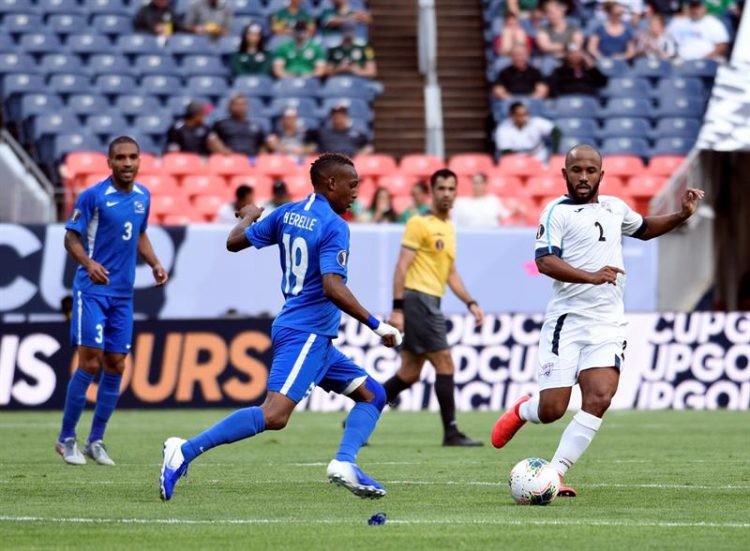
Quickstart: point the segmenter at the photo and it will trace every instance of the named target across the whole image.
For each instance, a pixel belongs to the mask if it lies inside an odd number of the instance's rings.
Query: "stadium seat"
[[[618,118],[606,119],[599,135],[601,139],[612,138],[646,138],[650,131],[651,127],[647,119],[643,118],[636,118],[620,117]]]
[[[564,190],[563,183],[560,177],[556,177],[552,175],[545,175],[541,176],[534,176],[528,179],[526,183],[524,194],[531,197],[538,202],[547,197],[552,196],[558,193],[562,194]]]
[[[11,73],[24,73],[37,72],[36,65],[33,58],[27,54],[9,53],[0,55],[0,75]]]
[[[125,95],[129,93],[137,88],[135,79],[132,76],[114,73],[110,74],[102,74],[94,79],[94,86],[97,91],[103,94],[112,96]]]
[[[601,97],[609,98],[616,97],[647,98],[652,94],[652,88],[647,80],[642,78],[620,77],[609,79],[605,87],[601,89],[599,93]]]
[[[52,14],[76,14],[83,13],[83,10],[77,0],[38,0],[37,4],[39,8],[40,12],[48,16]]]
[[[160,51],[161,47],[155,35],[151,35],[143,33],[131,34],[118,36],[115,42],[115,49],[121,53],[129,56],[146,55]]]
[[[47,91],[44,80],[40,75],[29,73],[10,73],[3,76],[0,86],[0,90],[6,101],[10,100],[14,95],[30,93],[41,93]]]
[[[550,56],[543,56],[532,59],[532,63],[542,74],[545,78],[550,76],[554,71],[560,64],[559,60]]]
[[[196,195],[192,200],[193,211],[205,217],[208,220],[212,222],[221,207],[229,201],[225,195]]]
[[[574,147],[581,144],[588,144],[597,147],[598,145],[598,141],[596,135],[568,134],[561,137],[558,144],[557,152],[563,154],[565,153]]]
[[[101,113],[111,109],[110,103],[105,96],[97,94],[83,93],[70,95],[67,101],[67,108],[76,114],[82,116]]]
[[[125,2],[122,0],[84,0],[83,2],[85,11],[90,14],[94,15],[101,14],[109,14],[118,15],[116,14],[130,15],[130,11],[125,6]]]
[[[383,176],[377,179],[377,186],[384,187],[390,191],[395,196],[408,196],[410,193],[412,188],[421,178],[417,175],[400,172],[396,172]]]
[[[23,121],[29,117],[44,113],[50,113],[59,111],[63,109],[63,103],[61,99],[58,95],[45,93],[27,93],[18,97],[16,101],[9,106],[9,119],[17,121]]]
[[[503,175],[512,176],[535,176],[546,171],[541,161],[535,157],[518,154],[508,154],[501,157],[498,164],[498,173]]]
[[[68,154],[65,159],[64,163],[66,170],[70,177],[69,183],[75,187],[81,187],[85,182],[86,177],[93,174],[105,174],[109,172],[107,161],[107,156],[101,153],[80,151]]]
[[[658,176],[671,177],[679,168],[685,160],[685,156],[671,155],[660,155],[656,156],[652,156],[649,161],[648,170],[648,174],[652,176]]]
[[[134,67],[135,71],[142,76],[153,74],[175,76],[180,76],[180,72],[174,60],[171,56],[154,54],[155,55],[140,55],[135,58]]]
[[[272,183],[273,182],[272,178],[266,175],[257,173],[253,173],[249,174],[229,177],[229,190],[233,196],[235,190],[241,185],[247,185],[253,188],[256,201],[258,202],[262,199],[267,199],[271,197]]]
[[[191,210],[187,213],[173,214],[166,214],[159,217],[161,225],[168,226],[183,226],[198,223],[206,222],[205,218],[202,215]]]
[[[115,134],[125,134],[128,130],[128,125],[122,115],[115,113],[110,114],[99,114],[88,116],[85,125],[88,130],[99,136],[109,136]]]
[[[44,27],[42,19],[39,15],[28,13],[11,13],[4,16],[2,20],[2,24],[4,31],[13,35],[19,35],[27,33],[33,33]]]
[[[395,160],[390,155],[376,154],[368,154],[364,155],[357,155],[354,159],[355,167],[360,178],[375,177],[385,176],[396,172],[397,168]]]
[[[81,32],[81,29],[85,29],[87,25],[86,17],[82,15],[76,15],[71,13],[55,14],[48,18],[46,25],[47,29],[61,37],[68,37],[77,33]],[[72,51],[69,41],[65,46]]]
[[[100,14],[93,17],[90,26],[99,33],[112,36],[117,36],[132,33],[132,17],[120,14]]]
[[[555,120],[555,125],[564,136],[572,135],[591,136],[596,136],[599,132],[599,127],[595,119],[591,118],[573,117],[569,118],[560,118]]]
[[[684,96],[703,100],[706,96],[706,90],[701,79],[697,78],[664,78],[659,81],[653,92],[654,99],[665,98],[671,98],[680,96]]]
[[[225,96],[228,87],[227,80],[221,76],[214,76],[207,75],[203,76],[194,76],[187,78],[186,89],[192,93],[204,97],[210,97],[212,101],[216,101]]]
[[[75,115],[67,111],[63,111],[56,113],[45,113],[34,116],[31,122],[31,138],[36,141],[46,137],[64,133],[79,126],[79,121]]]
[[[373,100],[375,93],[370,83],[364,79],[356,77],[335,76],[329,78],[319,92],[319,97],[324,98],[359,98],[368,101]]]
[[[207,97],[189,96],[172,96],[167,98],[166,105],[166,109],[172,112],[173,116],[178,117],[182,117],[186,110],[187,105],[192,101],[197,100],[202,102],[207,105],[210,105],[211,101]]]
[[[54,74],[48,81],[49,88],[62,95],[81,94],[85,93],[91,90],[91,83],[89,77],[78,74]]]
[[[84,75],[88,76],[89,72],[83,65],[80,57],[73,54],[52,53],[43,55],[39,64],[39,69],[46,74],[50,75],[63,73],[68,74]]]
[[[247,96],[256,97],[268,97],[273,96],[273,82],[271,78],[265,75],[244,75],[236,78],[234,82],[232,91],[235,93],[240,93]]]
[[[241,35],[227,35],[219,38],[214,47],[216,52],[218,52],[227,62],[231,55],[239,50],[241,39]]]
[[[183,33],[172,35],[166,44],[166,51],[178,57],[190,55],[203,55],[212,50],[212,44],[206,36]]]
[[[141,152],[140,159],[139,175],[151,174],[161,174],[161,168],[160,163],[157,159],[155,155],[149,153]]]
[[[531,198],[519,196],[501,197],[503,206],[512,214],[502,221],[503,225],[537,226],[541,210],[537,204]]]
[[[0,0],[0,14],[6,14],[4,13],[14,14],[16,13],[37,14],[37,6],[30,0]]]
[[[282,177],[288,174],[296,174],[300,168],[292,157],[284,155],[261,154],[257,158],[255,164],[256,170],[262,174],[274,177]]]
[[[607,101],[606,106],[599,109],[599,118],[604,119],[619,117],[650,117],[652,110],[651,102],[647,99],[632,98],[624,97],[616,97]]]
[[[492,157],[487,154],[459,154],[454,156],[449,160],[448,168],[455,172],[459,176],[471,176],[477,173],[482,173],[486,174],[494,169],[494,163]]]
[[[193,209],[187,197],[178,193],[162,194],[160,191],[156,194],[152,194],[150,204],[150,213],[156,217],[160,217],[171,214],[185,215],[189,216]]]
[[[83,132],[69,132],[71,133],[57,134],[54,139],[49,160],[57,162],[61,160],[66,155],[75,151],[103,151],[104,147],[92,136]]]
[[[555,108],[548,111],[546,104],[543,100],[526,96],[517,96],[504,100],[494,100],[491,105],[494,119],[498,122],[503,120],[508,117],[509,107],[516,102],[521,102],[526,106],[531,116],[546,116],[555,117],[559,116]],[[598,108],[598,103],[595,104]]]
[[[4,33],[0,33],[0,53],[18,53],[18,46],[14,41],[9,34]]]
[[[62,44],[58,37],[54,34],[40,33],[39,32],[21,35],[19,43],[20,50],[27,54],[36,55],[40,55],[62,51]]]
[[[561,170],[565,165],[565,156],[564,152],[563,154],[555,154],[551,156],[548,160],[546,167],[546,173],[550,174],[559,175],[561,174]]]
[[[599,58],[596,63],[598,69],[610,79],[627,76],[629,72],[629,68],[627,64],[624,60],[608,58]]]
[[[124,115],[133,117],[160,110],[161,106],[157,98],[153,96],[138,95],[132,94],[117,96],[115,100],[115,106]]]
[[[134,122],[135,129],[140,133],[155,136],[161,138],[165,137],[172,123],[171,113],[163,111],[164,110],[141,115],[135,117]]]
[[[246,175],[254,171],[249,163],[246,155],[238,154],[231,154],[227,155],[221,154],[212,154],[208,159],[208,170],[210,174],[224,176]]]
[[[374,114],[367,101],[357,98],[326,98],[323,102],[320,110],[318,114],[320,118],[328,118],[330,112],[333,107],[342,104],[347,106],[349,116],[353,118],[369,122],[373,119]]]
[[[285,98],[276,98],[272,100],[269,107],[265,110],[267,115],[271,117],[279,117],[286,109],[291,108],[295,109],[299,117],[306,118],[318,118],[318,108],[317,101],[312,98],[305,98],[287,97]]]
[[[287,78],[279,80],[273,85],[273,92],[276,97],[316,97],[320,88],[320,80],[313,78],[309,78],[295,77],[293,78]]]
[[[209,174],[205,175],[190,175],[183,178],[180,186],[181,192],[191,197],[197,195],[217,195],[222,197],[226,200],[231,196],[226,180],[222,177],[215,174]]]
[[[629,198],[635,205],[635,210],[644,215],[648,214],[650,200],[661,190],[667,181],[666,177],[660,176],[643,175],[631,178],[627,181],[627,185],[624,190],[625,196]]]
[[[649,156],[649,145],[646,138],[613,137],[615,138],[607,138],[602,142],[601,153],[604,155],[633,155],[645,158]]]
[[[680,137],[666,137],[657,139],[650,153],[651,156],[664,155],[687,155],[691,150],[695,142],[695,137],[688,138]]]
[[[424,154],[410,154],[402,157],[399,167],[400,172],[404,174],[421,178],[429,178],[435,171],[445,167],[444,161],[438,157]]]
[[[161,163],[162,173],[178,176],[183,176],[201,174],[207,174],[207,168],[199,155],[191,153],[171,152],[165,154],[162,158]]]
[[[298,172],[294,174],[288,174],[281,178],[286,184],[290,194],[294,201],[298,201],[303,199],[309,195],[313,190],[307,173],[303,172]]]
[[[219,56],[211,55],[188,55],[181,61],[181,70],[184,77],[201,76],[212,76],[225,77],[229,75],[229,68],[223,62]]]
[[[146,94],[164,97],[170,97],[178,90],[182,88],[182,80],[174,76],[154,75],[149,75],[142,78],[140,84],[140,89]],[[188,84],[187,89],[192,90],[191,86]]]
[[[606,155],[603,160],[603,168],[607,176],[630,177],[645,173],[645,167],[643,159],[637,156],[627,155]]]
[[[564,96],[555,100],[553,107],[549,111],[550,115],[556,118],[585,117],[590,117],[598,111],[600,107],[599,102],[594,98],[587,96]]]
[[[259,0],[234,0],[232,3],[235,15],[241,15],[264,16],[265,10],[263,3]]]
[[[130,63],[125,56],[117,54],[96,54],[91,56],[88,62],[88,66],[92,74],[99,75],[110,74],[118,76],[127,75],[132,75],[133,73]],[[132,92],[131,88],[128,92]]]
[[[673,62],[672,71],[674,76],[679,77],[697,77],[709,79],[714,77],[718,69],[718,61],[707,59],[701,59],[699,60],[689,60],[691,61],[676,60]]]
[[[79,55],[107,54],[112,48],[111,43],[106,36],[98,34],[71,34],[66,41],[66,45],[71,53]],[[79,32],[84,26],[77,29]]]
[[[657,108],[653,111],[653,116],[657,118],[681,117],[684,118],[702,118],[705,107],[705,101],[702,99],[696,99],[685,96],[664,98],[658,103]]]
[[[634,77],[643,78],[664,78],[670,76],[672,69],[672,65],[669,61],[660,59],[643,57],[635,60],[629,74]]]
[[[515,176],[509,176],[495,173],[488,175],[488,192],[503,198],[508,197],[513,197],[525,194],[525,187],[522,179]]]
[[[651,138],[655,140],[660,138],[673,137],[690,138],[694,139],[698,136],[701,127],[701,123],[700,119],[684,118],[664,118],[657,121],[656,127],[651,134]]]
[[[181,190],[175,177],[164,174],[156,174],[152,173],[148,174],[143,174],[139,173],[137,181],[145,186],[153,196],[162,195],[167,195],[169,196],[181,194]]]

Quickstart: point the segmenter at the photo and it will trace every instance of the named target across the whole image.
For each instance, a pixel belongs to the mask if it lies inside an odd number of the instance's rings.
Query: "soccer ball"
[[[560,483],[559,473],[545,460],[540,458],[527,458],[518,463],[512,470],[509,477],[509,485],[512,498],[519,504],[542,505],[547,505],[555,499],[559,491]]]

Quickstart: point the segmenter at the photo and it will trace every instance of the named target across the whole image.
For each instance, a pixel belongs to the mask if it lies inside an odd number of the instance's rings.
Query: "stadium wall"
[[[613,409],[711,409],[750,410],[750,313],[629,314],[628,340],[620,387],[612,405]],[[125,408],[194,407],[235,407],[261,403],[271,360],[270,319],[243,319],[239,320],[136,321],[133,353],[128,359],[120,405]],[[456,363],[457,407],[461,410],[502,410],[522,394],[537,389],[537,344],[543,315],[495,314],[478,330],[469,315],[450,315],[448,340]],[[66,322],[5,324],[0,332],[0,409],[61,409],[69,376],[76,363]],[[385,381],[398,367],[397,351],[383,347],[372,331],[347,318],[342,323],[337,345],[378,380]],[[400,410],[438,409],[432,390],[434,371],[427,368],[420,382],[401,395]],[[315,411],[341,411],[351,406],[349,399],[316,389],[297,409]],[[572,408],[579,408],[581,396],[574,393]],[[94,401],[96,390],[93,384],[87,396]]]

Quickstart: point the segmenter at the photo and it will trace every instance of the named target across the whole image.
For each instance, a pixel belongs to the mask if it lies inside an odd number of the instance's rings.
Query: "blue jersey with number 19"
[[[109,271],[109,285],[94,284],[90,279],[85,268],[78,266],[74,281],[74,288],[86,294],[119,297],[131,297],[133,293],[139,236],[146,230],[150,204],[150,195],[147,189],[139,184],[134,184],[131,193],[125,193],[116,188],[110,177],[82,192],[78,198],[73,213],[64,228],[77,232],[81,236],[87,255]]]
[[[322,275],[331,273],[340,275],[346,283],[349,251],[349,229],[347,223],[333,211],[327,199],[321,195],[314,193],[303,201],[288,203],[276,209],[265,218],[247,228],[245,234],[249,242],[258,249],[278,243],[282,273],[281,288],[285,298],[284,305],[273,325],[331,337],[337,336],[340,323],[341,312],[323,293]]]

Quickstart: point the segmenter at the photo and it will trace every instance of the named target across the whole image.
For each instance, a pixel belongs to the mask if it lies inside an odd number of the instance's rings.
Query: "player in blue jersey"
[[[157,285],[163,285],[169,277],[155,254],[146,232],[150,198],[149,190],[135,182],[140,160],[139,146],[132,138],[122,135],[111,142],[108,153],[108,165],[112,171],[110,177],[82,192],[66,225],[65,248],[78,265],[73,286],[73,306],[71,326],[71,339],[78,352],[78,367],[71,378],[67,390],[61,431],[55,445],[56,450],[68,464],[85,465],[84,453],[99,464],[114,465],[103,443],[104,430],[117,402],[126,356],[130,352],[133,322],[133,292],[137,254],[141,255],[151,267]],[[85,405],[87,389],[101,369],[101,373],[91,431],[82,455],[77,446],[76,427]]]
[[[318,158],[311,167],[311,178],[314,190],[304,201],[284,204],[256,224],[263,209],[248,204],[238,212],[241,219],[228,236],[227,248],[234,253],[249,247],[261,248],[278,244],[282,274],[281,289],[286,301],[272,327],[273,358],[265,402],[260,406],[238,410],[204,432],[188,440],[172,437],[164,442],[160,486],[162,500],[170,500],[179,477],[187,474],[188,465],[199,455],[218,445],[230,443],[253,436],[266,430],[280,430],[285,427],[297,403],[307,396],[315,386],[348,396],[356,402],[349,414],[337,456],[328,464],[327,475],[329,481],[345,487],[359,497],[378,498],[387,494],[383,486],[366,475],[355,463],[357,454],[374,429],[385,404],[385,392],[380,384],[333,346],[332,341],[337,335],[342,311],[370,327],[390,347],[400,345],[402,334],[393,327],[373,317],[356,299],[346,285],[349,254],[349,228],[341,216],[356,199],[358,176],[351,160],[343,155],[328,153]]]

